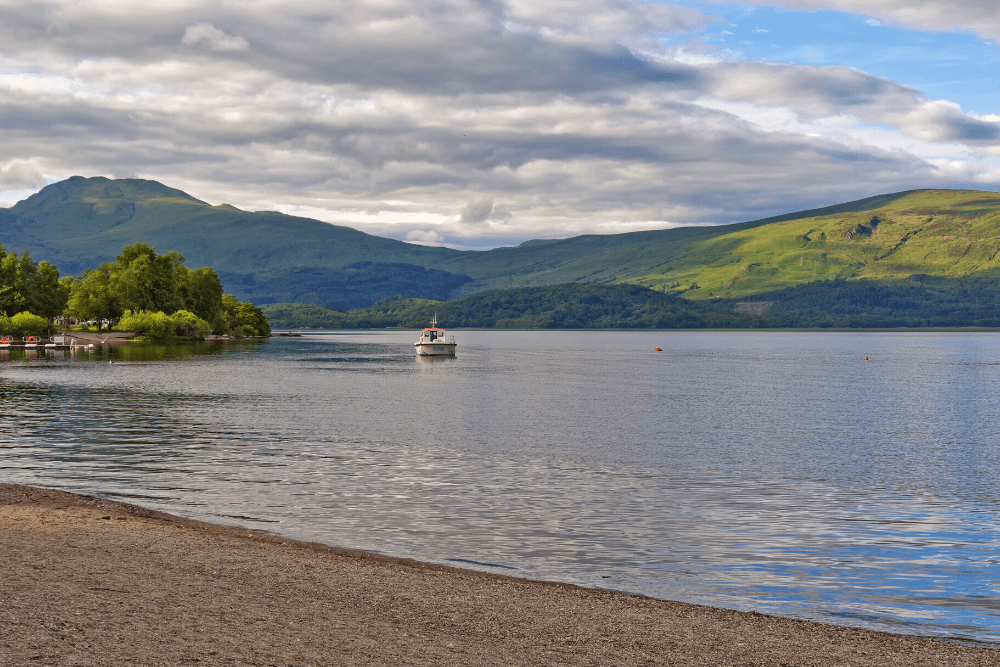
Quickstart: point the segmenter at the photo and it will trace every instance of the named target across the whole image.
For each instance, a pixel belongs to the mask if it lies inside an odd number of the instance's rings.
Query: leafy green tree
[[[94,270],[87,270],[70,285],[70,293],[66,310],[72,315],[81,320],[97,320],[100,331],[102,319],[118,319],[121,315],[122,311],[111,290],[111,273],[112,265],[109,261],[101,264],[99,268]]]
[[[192,271],[186,269],[179,277],[184,281],[180,291],[185,295],[185,308],[201,319],[208,322],[214,331],[221,333],[226,330],[226,321],[223,308],[223,289],[220,279],[214,270],[208,267],[204,267]]]
[[[0,247],[0,311],[9,316],[19,311],[25,304],[20,288],[18,277],[18,259],[16,254],[7,255]]]
[[[268,320],[260,308],[254,306],[252,302],[239,302],[234,295],[226,294],[222,299],[226,321],[229,331],[236,335],[247,336],[255,335],[260,336],[268,336],[272,332]]]
[[[222,285],[215,271],[208,267],[192,270],[183,265],[184,257],[173,251],[158,256],[153,247],[141,242],[124,247],[114,262],[105,262],[96,269],[87,271],[69,285],[66,311],[77,318],[116,321],[126,312],[145,313],[188,311],[220,332],[228,330],[222,302]]]
[[[28,297],[29,310],[33,313],[41,316],[50,321],[64,311],[68,302],[69,294],[69,282],[61,280],[58,271],[55,266],[45,261],[40,261],[29,284]]]
[[[183,257],[173,250],[163,255],[156,255],[155,249],[145,243],[140,242],[124,247],[109,268],[109,289],[117,306],[122,310],[141,310],[153,312],[172,312],[186,306],[179,287],[182,281],[186,283],[184,278],[178,279],[178,274],[184,276]]]
[[[65,308],[68,292],[60,286],[59,273],[53,265],[47,262],[36,264],[31,260],[29,253],[25,251],[19,256],[15,253],[8,254],[0,245],[0,311],[8,316],[27,310],[49,319],[59,314]]]

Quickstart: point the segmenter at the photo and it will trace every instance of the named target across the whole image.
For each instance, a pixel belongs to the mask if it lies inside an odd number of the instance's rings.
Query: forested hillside
[[[1000,327],[1000,293],[993,279],[960,280],[922,276],[902,283],[891,284],[874,280],[817,282],[764,294],[754,300],[687,301],[675,294],[634,286],[577,284],[489,291],[451,302],[394,297],[364,308],[347,311],[300,304],[278,304],[261,308],[276,328],[352,329],[394,327],[419,328],[425,326],[434,312],[446,327],[518,329],[523,328],[586,329],[787,328],[816,329],[963,327]]]
[[[294,304],[262,307],[275,328],[315,327],[329,329],[399,327],[422,328],[436,312],[439,322],[448,327],[519,329],[538,328],[565,329],[589,328],[604,329],[645,329],[759,327],[765,324],[764,318],[717,308],[710,304],[692,303],[677,296],[630,285],[570,284],[489,291],[451,302],[441,302],[419,299],[389,298],[368,307],[347,312]]]

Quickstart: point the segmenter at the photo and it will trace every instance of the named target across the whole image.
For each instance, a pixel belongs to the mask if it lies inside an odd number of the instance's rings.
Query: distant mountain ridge
[[[63,274],[78,274],[113,258],[122,247],[136,241],[146,241],[162,252],[173,249],[185,256],[188,267],[212,266],[228,284],[253,286],[254,290],[238,295],[243,299],[272,293],[267,284],[286,282],[293,272],[303,269],[319,269],[300,290],[305,296],[337,286],[336,276],[325,276],[322,271],[339,270],[361,262],[425,267],[459,252],[443,248],[429,248],[377,237],[347,227],[271,212],[245,212],[228,205],[212,206],[179,190],[148,180],[75,177],[49,186],[9,209],[0,209],[0,243],[10,251],[30,250],[33,259],[53,262]],[[430,294],[426,288],[406,295],[445,299],[449,295],[430,281]],[[460,277],[447,283],[450,288],[469,279]]]
[[[124,245],[145,240],[160,252],[175,250],[185,256],[189,267],[212,266],[230,292],[256,303],[313,303],[346,309],[364,307],[390,296],[450,300],[486,290],[574,283],[633,283],[664,291],[679,291],[689,298],[737,298],[832,278],[903,279],[913,275],[992,275],[1000,266],[1000,195],[994,192],[918,190],[878,196],[832,206],[731,225],[687,227],[612,235],[584,235],[561,240],[529,241],[519,246],[482,251],[463,251],[410,244],[315,220],[271,212],[245,212],[228,205],[213,206],[179,190],[148,180],[74,177],[47,187],[9,209],[0,209],[0,243],[9,251],[30,250],[33,259],[53,262],[63,275],[76,275],[114,257]]]

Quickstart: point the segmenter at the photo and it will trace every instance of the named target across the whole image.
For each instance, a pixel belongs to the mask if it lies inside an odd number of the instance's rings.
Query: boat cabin
[[[425,328],[421,334],[420,342],[434,342],[440,340],[444,341],[445,335],[445,330],[438,328]]]

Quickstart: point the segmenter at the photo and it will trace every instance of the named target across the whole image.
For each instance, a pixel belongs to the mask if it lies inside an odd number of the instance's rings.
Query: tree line
[[[342,311],[300,304],[285,304],[262,307],[271,322],[278,328],[304,327],[338,329],[426,326],[435,312],[444,327],[519,329],[678,329],[705,328],[756,328],[765,326],[765,318],[716,307],[712,304],[689,301],[673,293],[666,293],[630,284],[603,285],[578,283],[494,290],[475,294],[460,300],[446,302],[396,297],[385,299],[367,308]]]
[[[22,335],[24,327],[13,323],[18,315],[23,323],[29,313],[36,317],[31,326],[37,328],[42,320],[48,325],[59,314],[83,321],[96,321],[99,331],[106,325],[156,338],[178,335],[202,338],[209,333],[249,336],[270,334],[270,325],[260,309],[248,302],[240,302],[232,295],[224,294],[220,279],[213,269],[206,267],[192,270],[184,266],[184,257],[172,251],[159,255],[146,243],[138,242],[125,247],[114,261],[106,262],[75,277],[60,277],[55,267],[47,261],[33,263],[28,252],[8,254],[0,245],[0,330]]]
[[[929,276],[915,274],[903,279],[831,280],[813,282],[756,296],[755,300],[772,303],[762,314],[769,328],[938,328],[971,327],[1000,328],[1000,275],[985,273],[980,275],[958,278]],[[736,300],[721,300],[718,305],[725,307],[732,305]]]
[[[608,285],[574,283],[483,292],[450,302],[391,297],[366,308],[343,310],[300,304],[277,304],[262,307],[271,322],[278,328],[354,329],[395,327],[416,328],[424,327],[435,312],[444,327],[517,329],[524,328],[577,329],[757,329],[807,329],[1000,327],[1000,273],[962,278],[948,278],[914,275],[902,280],[828,280],[756,295],[752,300],[762,302],[756,313],[738,311],[751,298],[692,301],[677,295],[628,284]]]

